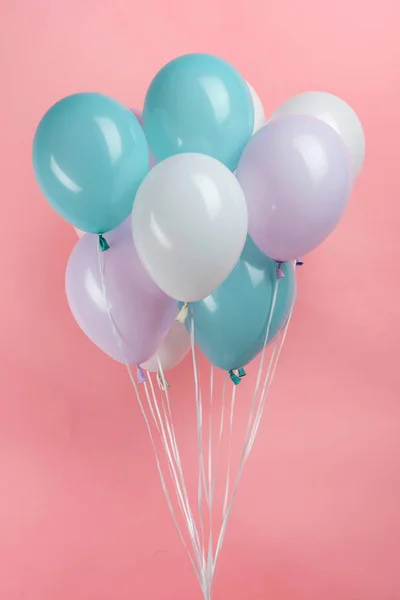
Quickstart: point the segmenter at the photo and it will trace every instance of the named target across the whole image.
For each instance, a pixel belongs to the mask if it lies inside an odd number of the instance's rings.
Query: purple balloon
[[[316,118],[304,116],[290,116],[277,119],[267,124],[255,134],[243,152],[237,171],[237,177],[245,193],[249,214],[249,234],[265,255],[280,261],[294,260],[314,249],[332,232],[342,216],[347,205],[351,190],[352,182],[351,164],[347,150],[341,138],[330,126]]]
[[[161,344],[177,314],[177,303],[158,288],[140,262],[132,238],[130,223],[126,221],[105,235],[110,248],[101,255],[104,261],[104,276],[107,297],[113,319],[119,332],[125,356],[129,364],[137,365],[151,358]],[[106,307],[100,276],[98,249],[98,236],[86,233],[76,244],[71,254],[66,271],[66,293],[70,308],[79,326],[89,338],[109,356],[120,362],[124,362]]]

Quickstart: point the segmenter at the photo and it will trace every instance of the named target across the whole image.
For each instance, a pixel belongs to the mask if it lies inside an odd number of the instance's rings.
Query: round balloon
[[[237,177],[245,193],[249,212],[249,235],[266,255],[280,261],[294,260],[317,247],[333,230],[342,216],[349,199],[352,183],[351,166],[347,150],[341,138],[329,125],[313,117],[299,116],[290,116],[271,121],[255,134],[243,153],[237,171]]]
[[[43,193],[55,210],[75,227],[88,232],[103,233],[117,227],[131,212],[134,198],[138,187],[148,170],[148,146],[142,129],[132,112],[114,99],[98,93],[80,93],[65,98],[55,104],[43,117],[36,131],[33,147],[33,161],[36,178]]]
[[[362,168],[365,156],[365,138],[362,125],[359,118],[353,108],[342,99],[332,94],[324,92],[306,92],[297,95],[289,99],[280,106],[273,114],[270,120],[289,115],[304,115],[316,117],[331,126],[342,138],[350,154],[354,179],[358,176]]]
[[[264,109],[261,100],[259,96],[255,90],[249,82],[246,82],[250,91],[253,103],[254,113],[254,124],[253,133],[256,133],[266,122]]]
[[[138,254],[150,275],[161,289],[171,297],[186,302],[199,300],[211,293],[229,274],[239,257],[245,243],[247,232],[247,213],[246,200],[237,179],[222,163],[211,157],[199,154],[189,153],[174,156],[159,163],[150,171],[141,185],[136,196],[132,216],[133,235]]]
[[[114,359],[123,363],[125,356],[129,364],[138,365],[150,358],[161,344],[175,318],[177,311],[177,304],[157,287],[143,267],[136,252],[132,239],[130,223],[125,222],[106,236],[110,247],[101,257],[104,262],[104,271],[106,299],[103,292],[99,263],[98,237],[90,234],[84,235],[77,243],[69,259],[66,272],[66,293],[70,308],[79,326],[90,339],[107,354]],[[119,335],[115,334],[107,309],[106,298]],[[123,353],[120,348],[118,336],[122,343]]]
[[[161,364],[163,371],[169,370],[180,364],[187,354],[191,346],[190,336],[184,325],[176,321],[174,321],[166,337],[157,351],[150,359],[140,366],[147,371],[158,372],[160,368],[159,363]]]
[[[190,304],[190,311],[193,321],[195,342],[206,356],[215,366],[228,371],[244,367],[262,350],[265,341],[275,288],[277,286],[276,301],[268,334],[268,343],[277,335],[285,323],[294,301],[296,287],[293,263],[282,264],[285,277],[277,280],[276,273],[277,263],[264,255],[248,236],[244,250],[235,268],[229,276],[212,294],[200,301]],[[187,328],[191,326],[190,316],[186,322]]]
[[[234,67],[220,58],[206,54],[188,54],[175,59],[162,68],[153,80],[147,93],[143,112],[145,132],[155,158],[159,161],[176,154],[190,152],[202,153],[213,157],[223,162],[231,171],[235,170],[243,149],[253,133],[254,113],[252,98],[245,81]]]

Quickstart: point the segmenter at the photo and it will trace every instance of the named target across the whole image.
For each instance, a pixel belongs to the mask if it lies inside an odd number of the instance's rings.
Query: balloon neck
[[[163,374],[159,371],[157,374],[157,382],[160,389],[161,390],[166,392],[167,391],[170,389],[170,385]]]
[[[188,309],[189,303],[187,302],[185,302],[179,312],[175,319],[178,322],[184,325],[188,316]]]
[[[277,279],[281,279],[281,278],[285,277],[285,274],[282,268],[282,262],[278,262],[277,264],[276,271],[276,277]]]
[[[304,262],[302,258],[300,258],[296,260],[295,263],[296,266],[301,266],[305,263]]]
[[[107,241],[102,234],[99,234],[99,247],[101,252],[104,252],[109,249],[110,246],[109,245]]]
[[[144,372],[142,368],[139,366],[137,366],[137,380],[139,384],[143,383],[146,381],[146,377]]]
[[[246,376],[246,372],[244,368],[243,367],[238,369],[238,376],[241,378],[245,376]]]
[[[241,383],[241,379],[240,376],[236,375],[233,370],[230,370],[229,373],[230,378],[234,385],[237,385]]]

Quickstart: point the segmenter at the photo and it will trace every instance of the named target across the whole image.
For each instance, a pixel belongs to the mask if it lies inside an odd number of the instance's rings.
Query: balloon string
[[[183,476],[182,468],[179,455],[172,419],[172,413],[171,416],[171,420],[173,439],[173,453],[177,460],[177,467],[181,478],[183,490],[181,493],[179,490],[179,501],[183,509],[183,513],[187,524],[189,534],[198,562],[200,569],[199,548],[198,536],[193,516],[191,513],[190,506]],[[160,420],[162,422],[155,392],[150,373],[148,371],[148,375],[154,403],[155,409]],[[168,447],[168,443],[164,434],[161,431],[164,447]],[[180,490],[178,481],[177,486]],[[166,415],[166,420],[169,420]]]
[[[213,430],[212,426],[213,406],[214,377],[214,367],[212,363],[210,363],[210,401],[209,424],[208,451],[208,496],[209,504],[212,504],[212,434]]]
[[[195,523],[191,511],[183,476],[178,449],[177,448],[175,435],[173,434],[172,450],[173,455],[178,457],[176,463],[183,489],[181,489],[174,463],[169,450],[168,441],[163,424],[163,420],[160,411],[150,373],[148,373],[151,391],[153,396],[154,412],[148,396],[148,401],[151,408],[151,412],[155,420],[158,431],[159,430],[165,451],[169,460],[170,472],[172,480],[175,484],[178,503],[185,520],[189,535],[196,558],[199,570],[200,571],[202,567],[198,540],[198,536]],[[165,406],[162,401],[164,415],[167,425],[167,429],[171,432],[171,428],[168,423],[168,417],[165,411]],[[147,393],[147,386],[145,385],[146,395]],[[199,580],[201,587],[203,581]],[[154,415],[157,414],[158,422]]]
[[[278,349],[276,359],[274,362],[277,346],[277,342],[275,342],[270,362],[265,379],[259,404],[256,417],[253,424],[250,437],[247,443],[247,447],[243,461],[240,462],[236,480],[234,492],[233,491],[229,512],[231,511],[237,490],[239,482],[243,472],[244,467],[248,459],[252,449],[258,430],[268,394],[272,384],[280,357],[286,338],[287,333],[293,310],[293,306],[285,326]],[[225,526],[225,532],[226,530],[227,520]]]
[[[274,379],[275,373],[286,338],[288,329],[293,313],[296,298],[294,298],[281,338],[276,359],[274,363],[276,351],[278,344],[278,340],[275,341],[274,348],[270,360],[263,386],[259,404],[257,411],[249,437],[246,435],[245,443],[243,447],[241,459],[240,460],[235,483],[229,507],[224,515],[216,552],[214,563],[214,573],[216,567],[219,554],[222,546],[226,531],[227,525],[234,501],[237,492],[238,486],[245,464],[248,459],[254,443],[270,388]],[[272,315],[275,305],[273,299],[269,322],[269,326],[272,319]],[[263,353],[268,340],[268,327],[264,344]],[[252,419],[252,415],[250,414],[248,426]],[[263,361],[262,356],[260,363],[260,368]],[[261,374],[261,367],[258,372]],[[275,300],[277,296],[274,294]],[[277,292],[277,286],[275,291]]]
[[[189,521],[191,530],[193,533],[196,545],[196,553],[198,557],[199,567],[205,563],[204,552],[204,544],[201,546],[197,529],[191,510],[186,487],[179,451],[173,424],[172,414],[168,391],[168,387],[164,389],[168,412],[171,424],[170,432],[171,438],[171,442],[175,450],[175,455],[184,495],[189,516]],[[159,357],[159,355],[157,355],[159,370],[163,379],[165,379],[163,367]],[[168,418],[166,413],[164,403],[163,405],[164,413],[166,421],[168,422]],[[199,559],[201,555],[202,560]]]
[[[205,571],[205,554],[204,533],[203,506],[203,490],[207,504],[209,503],[206,484],[205,481],[205,473],[203,451],[203,418],[202,395],[199,386],[199,380],[194,341],[194,319],[192,313],[191,317],[190,328],[191,351],[192,357],[193,371],[195,390],[196,416],[197,426],[198,454],[198,463],[199,467],[198,482],[198,509],[200,525],[203,556]]]
[[[181,480],[181,482],[190,519],[191,529],[193,530],[196,541],[196,546],[199,553],[201,547],[200,544],[199,537],[191,509],[186,487],[180,456],[173,423],[171,406],[167,387],[165,390],[164,388],[166,402],[171,425],[170,430],[171,442],[175,450],[175,456]],[[159,371],[164,380],[165,376],[162,364],[158,354],[157,356]],[[168,417],[165,411],[165,406],[163,403],[163,408],[166,421],[168,422]],[[202,564],[204,564],[204,551],[203,554],[203,559]]]
[[[217,543],[214,561],[214,573],[225,535],[227,525],[236,493],[241,474],[244,464],[244,460],[246,453],[247,444],[251,433],[251,425],[253,421],[253,415],[255,410],[257,395],[259,390],[264,362],[265,352],[269,336],[270,329],[276,303],[279,286],[279,278],[276,278],[275,282],[273,295],[270,309],[265,337],[259,365],[259,368],[253,394],[248,422],[246,430],[245,439],[241,454],[235,482],[229,504],[224,508],[221,528]],[[229,485],[229,480],[226,484]]]
[[[247,461],[253,446],[262,416],[270,388],[274,379],[275,373],[280,357],[286,338],[288,329],[292,316],[294,307],[294,303],[293,303],[286,323],[284,328],[280,345],[279,345],[277,357],[273,367],[271,376],[268,380],[269,374],[269,370],[266,376],[264,381],[262,393],[262,400],[259,406],[259,410],[254,424],[252,434],[250,439],[246,456],[245,460]],[[275,344],[274,353],[276,349],[276,345]]]
[[[193,569],[202,589],[203,587],[203,578],[200,569],[200,557],[198,556],[196,565],[185,541],[175,513],[167,487],[161,464],[160,458],[147,415],[140,397],[138,389],[124,351],[121,337],[113,317],[106,290],[105,277],[105,268],[102,250],[99,244],[98,249],[98,261],[103,298],[108,316],[112,327],[113,333],[118,345],[131,383],[141,412],[144,419],[154,453],[157,467],[162,487],[172,518],[181,540],[188,554]],[[183,508],[184,504],[181,500],[181,495],[179,492],[179,487],[176,482],[177,478],[174,476],[175,489],[181,505],[181,509],[185,512]],[[168,450],[168,446],[164,446],[166,451],[172,473],[174,473],[174,466]],[[192,542],[196,555],[196,544]],[[186,522],[191,521],[189,515]],[[146,383],[144,388],[148,389]],[[163,435],[163,442],[166,441]]]
[[[213,428],[212,424],[213,418],[213,403],[214,381],[214,367],[212,363],[210,363],[210,392],[209,415],[208,447],[208,497],[209,519],[209,534],[207,560],[206,573],[205,579],[207,583],[206,588],[206,592],[210,598],[213,579],[213,538],[212,534],[213,512],[213,498],[214,494],[212,482],[213,480],[213,457],[212,444]],[[207,596],[205,593],[205,599],[207,600]]]
[[[231,467],[232,443],[233,423],[234,419],[234,415],[236,392],[236,386],[234,386],[232,390],[231,401],[230,413],[229,424],[229,434],[228,463],[227,472],[226,476],[225,491],[223,507],[223,515],[225,515],[227,507],[228,502],[230,479]]]

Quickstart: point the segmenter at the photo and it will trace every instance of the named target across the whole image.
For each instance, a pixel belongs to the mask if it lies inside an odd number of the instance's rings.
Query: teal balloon
[[[229,277],[210,295],[204,299],[189,305],[190,311],[186,327],[191,328],[191,318],[194,318],[194,332],[195,342],[212,364],[226,371],[238,369],[248,364],[263,349],[274,292],[274,287],[278,281],[277,295],[268,337],[268,343],[275,338],[284,325],[289,315],[295,296],[296,285],[293,263],[287,263],[282,266],[285,276],[277,281],[276,274],[277,263],[263,254],[256,246],[249,236],[240,259]]]
[[[242,152],[252,135],[254,123],[254,110],[250,91],[245,81],[236,69],[226,61],[208,54],[188,54],[175,59],[162,68],[153,80],[147,93],[143,113],[144,128],[151,149],[156,159],[160,161],[172,155],[185,152],[200,153],[214,157],[226,165],[231,171],[235,170]]]
[[[33,162],[36,179],[46,199],[61,216],[77,228],[91,233],[103,233],[118,226],[131,212],[136,191],[148,170],[148,148],[144,133],[135,116],[119,102],[107,96],[97,93],[79,93],[67,97],[56,103],[43,117],[36,131],[33,147]]]

